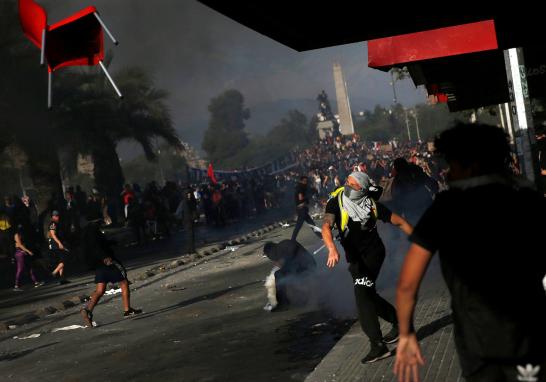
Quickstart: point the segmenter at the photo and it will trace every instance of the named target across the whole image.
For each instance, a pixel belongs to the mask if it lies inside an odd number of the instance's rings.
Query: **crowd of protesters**
[[[282,197],[292,185],[289,176],[262,176],[233,178],[214,185],[210,181],[200,184],[179,184],[168,181],[162,188],[154,181],[142,188],[139,184],[126,184],[119,196],[109,198],[94,188],[88,194],[79,186],[67,188],[63,198],[55,194],[48,203],[47,209],[40,214],[34,202],[30,197],[6,196],[0,210],[0,253],[9,257],[16,266],[15,291],[21,291],[20,285],[26,270],[30,270],[30,277],[37,287],[44,283],[37,279],[33,268],[38,268],[41,279],[59,277],[60,284],[68,282],[64,275],[66,262],[78,261],[92,269],[95,258],[86,259],[83,249],[83,231],[90,217],[95,220],[99,219],[103,227],[119,228],[124,227],[131,231],[135,245],[171,236],[175,230],[182,229],[187,232],[185,252],[195,253],[194,225],[201,224],[218,230],[235,221],[260,216],[268,210],[289,205]]]
[[[126,227],[132,232],[136,244],[171,236],[173,230],[182,229],[187,233],[185,253],[195,252],[195,225],[200,224],[219,229],[234,222],[260,216],[270,209],[294,210],[293,192],[303,176],[308,176],[309,206],[322,209],[329,194],[344,184],[347,176],[355,170],[366,172],[375,183],[383,187],[383,201],[391,208],[413,222],[432,200],[432,195],[445,187],[445,165],[432,155],[432,148],[426,143],[369,142],[355,134],[350,136],[328,136],[306,149],[293,151],[292,158],[296,158],[296,165],[274,174],[243,172],[214,183],[208,178],[188,184],[167,182],[162,188],[154,181],[143,187],[136,183],[126,184],[119,195],[109,198],[94,188],[88,194],[79,186],[67,188],[64,197],[56,196],[52,197],[45,212],[39,215],[35,204],[28,196],[20,197],[13,196],[5,197],[0,213],[0,252],[11,256],[17,265],[16,285],[18,289],[21,276],[30,263],[21,259],[40,259],[41,268],[45,269],[62,256],[51,256],[47,241],[57,234],[62,246],[68,251],[81,247],[81,232],[89,215],[100,217],[103,226]],[[58,213],[58,222],[51,233],[51,215],[54,211]],[[15,235],[18,231],[20,244],[16,244]],[[35,285],[40,284],[31,272]],[[405,211],[406,206],[411,206],[413,211]]]

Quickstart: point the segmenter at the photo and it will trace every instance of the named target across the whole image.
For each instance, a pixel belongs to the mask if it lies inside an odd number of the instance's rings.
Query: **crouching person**
[[[284,240],[278,243],[268,242],[264,244],[264,255],[268,257],[275,265],[270,274],[266,279],[265,285],[267,292],[268,302],[264,308],[264,310],[272,311],[290,305],[306,305],[310,296],[311,284],[313,280],[312,276],[316,268],[316,263],[313,257],[301,244],[294,240]]]
[[[85,256],[89,259],[94,259],[95,269],[95,276],[96,290],[91,296],[89,301],[81,308],[80,312],[87,327],[93,327],[93,310],[105,292],[108,283],[115,283],[120,286],[122,293],[122,300],[124,311],[124,317],[128,317],[143,312],[140,310],[131,308],[130,303],[130,291],[126,271],[121,262],[115,259],[111,245],[111,241],[108,240],[100,229],[100,223],[101,219],[93,219],[93,217],[88,217],[89,222],[84,231],[83,236]]]

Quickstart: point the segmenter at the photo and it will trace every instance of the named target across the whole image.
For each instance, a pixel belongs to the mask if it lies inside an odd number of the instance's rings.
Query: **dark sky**
[[[332,68],[334,60],[341,63],[347,82],[353,112],[372,108],[377,104],[386,106],[392,103],[392,88],[389,84],[390,78],[388,74],[367,67],[367,47],[365,42],[299,53],[249,29],[193,0],[66,0],[38,0],[48,11],[50,25],[88,5],[95,5],[106,23],[121,44],[114,49],[113,71],[123,66],[135,64],[147,67],[154,75],[158,87],[167,89],[171,94],[169,102],[177,130],[182,138],[198,147],[208,119],[207,107],[210,99],[228,88],[235,88],[242,92],[253,116],[248,124],[250,132],[269,129],[255,123],[266,124],[273,118],[269,114],[259,115],[262,110],[280,110],[284,105],[303,100],[314,100],[321,90],[325,89],[331,99],[335,98]],[[400,103],[410,105],[424,101],[424,91],[415,88],[410,79],[396,83]],[[270,121],[271,127],[281,119],[282,114]],[[113,48],[111,42],[106,39],[106,48]],[[129,156],[126,144],[121,150]],[[315,110],[304,110],[308,115]]]

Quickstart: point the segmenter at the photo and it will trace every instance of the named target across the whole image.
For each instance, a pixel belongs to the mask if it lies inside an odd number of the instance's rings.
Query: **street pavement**
[[[69,257],[66,269],[66,276],[72,283],[60,287],[57,281],[48,282],[44,287],[34,288],[25,274],[26,284],[22,286],[23,292],[13,292],[11,289],[15,272],[14,266],[3,272],[9,274],[10,280],[6,287],[0,290],[0,323],[17,319],[35,310],[62,302],[63,298],[67,298],[88,292],[94,278],[94,273],[87,270],[79,260]],[[131,273],[151,268],[180,257],[184,246],[184,234],[179,231],[173,233],[172,237],[150,242],[140,246],[125,246],[133,241],[132,235],[125,228],[107,231],[108,236],[119,241],[120,245],[116,249],[116,255]],[[221,228],[198,226],[196,233],[197,248],[220,242],[224,242],[250,232],[265,225],[284,219],[288,216],[285,211],[271,211],[258,218],[252,218]]]
[[[132,306],[144,309],[144,314],[124,320],[119,294],[104,300],[95,309],[96,328],[83,330],[77,307],[57,312],[37,321],[0,334],[0,374],[2,381],[289,381],[365,381],[392,380],[392,358],[370,365],[359,365],[369,346],[356,323],[352,282],[344,260],[333,270],[326,269],[326,251],[322,250],[315,256],[319,266],[318,283],[312,303],[305,307],[291,308],[273,313],[262,310],[267,300],[263,283],[272,266],[261,250],[266,240],[278,241],[289,238],[293,228],[279,228],[229,250],[224,250],[132,285]],[[426,344],[425,355],[430,363],[425,380],[457,380],[458,366],[454,353],[447,295],[438,276],[437,266],[432,266],[422,294],[416,323]],[[378,285],[382,294],[392,301],[393,288],[407,243],[406,239],[390,228],[382,226],[381,233],[386,243],[388,254]],[[323,244],[305,226],[297,239],[312,253]],[[78,286],[90,293],[93,287],[89,279]],[[128,270],[130,279],[140,267]]]

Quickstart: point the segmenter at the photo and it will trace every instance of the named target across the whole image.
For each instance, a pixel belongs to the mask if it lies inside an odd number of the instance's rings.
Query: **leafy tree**
[[[123,172],[128,183],[142,183],[152,181],[161,182],[167,180],[173,181],[186,178],[187,164],[185,159],[178,150],[172,148],[166,145],[162,145],[157,155],[157,160],[153,161],[149,161],[144,154],[130,161],[122,163]]]
[[[208,107],[211,117],[208,128],[205,133],[202,146],[211,161],[221,166],[223,160],[232,157],[247,146],[249,142],[246,131],[244,131],[245,125],[244,121],[250,118],[250,110],[244,107],[244,97],[239,91],[231,89],[212,99]]]
[[[116,150],[117,145],[121,140],[132,139],[140,143],[148,160],[153,160],[157,157],[154,148],[154,140],[159,136],[176,148],[181,150],[182,146],[173,128],[170,113],[164,102],[168,95],[165,91],[155,88],[151,76],[139,67],[129,67],[117,72],[114,76],[116,82],[124,94],[124,98],[120,100],[115,96],[107,80],[96,68],[73,70],[62,77],[57,88],[60,105],[54,109],[56,132],[66,146],[72,148],[72,153],[92,154],[94,162],[94,177],[98,189],[112,198],[120,194],[124,180],[123,173]],[[75,163],[74,157],[71,162]]]
[[[59,164],[56,151],[57,143],[51,129],[50,116],[47,111],[46,103],[47,91],[47,71],[39,67],[39,52],[25,37],[19,24],[19,18],[16,1],[12,0],[0,1],[0,72],[3,73],[0,89],[0,151],[8,145],[16,145],[26,153],[28,160],[29,172],[32,178],[35,189],[36,202],[40,211],[45,209],[48,201],[53,194],[59,194],[61,187],[59,172]]]
[[[306,147],[312,142],[313,138],[309,130],[309,126],[306,116],[297,110],[290,110],[285,117],[264,136],[258,136],[253,138],[247,146],[236,155],[223,161],[218,168],[226,168],[230,169],[259,166],[285,155],[291,150],[297,147]]]

